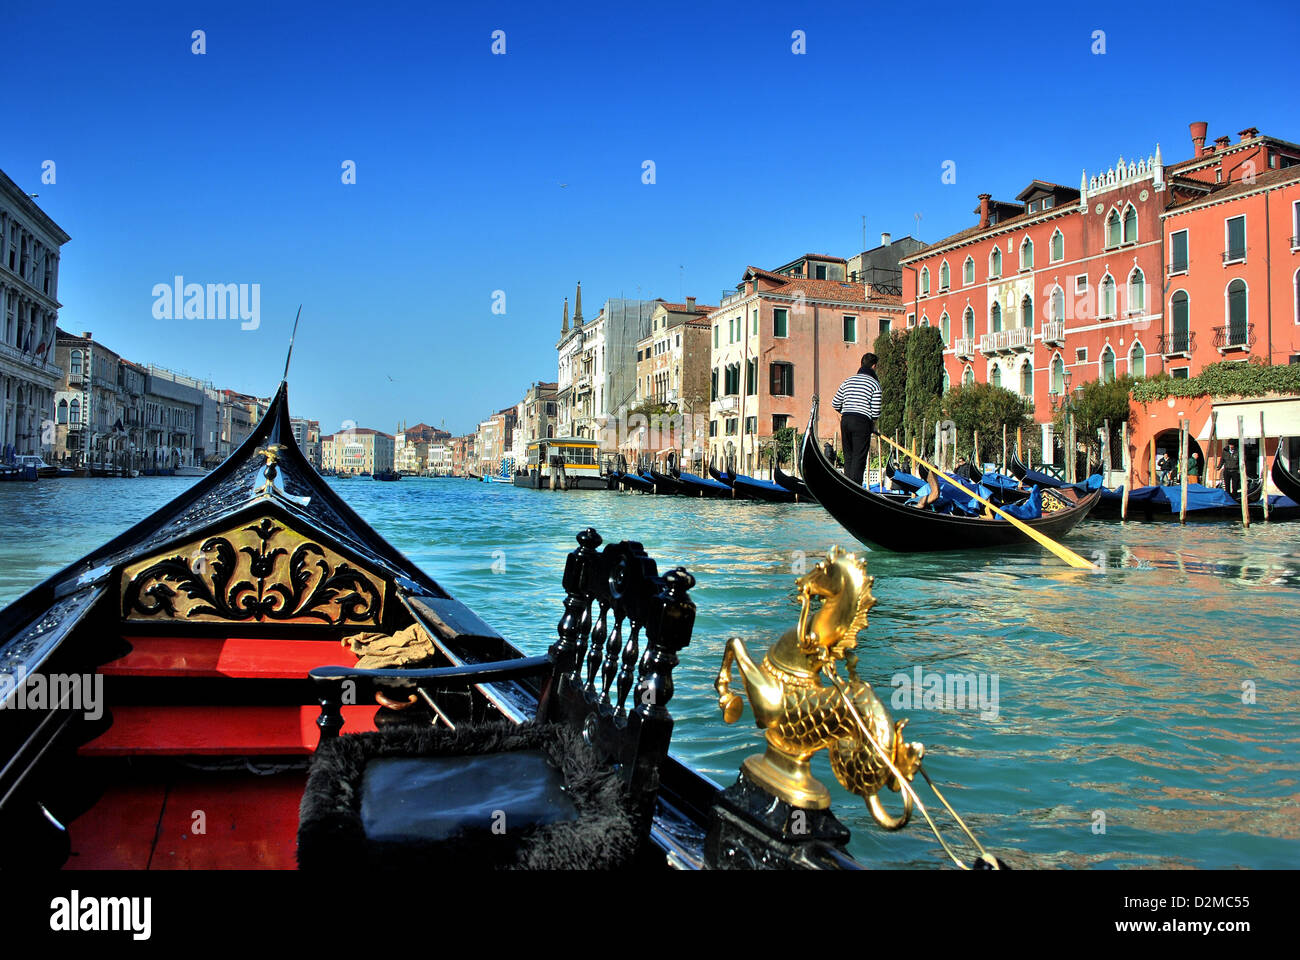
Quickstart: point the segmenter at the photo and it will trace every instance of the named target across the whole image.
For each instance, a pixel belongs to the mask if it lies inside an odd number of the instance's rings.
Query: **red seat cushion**
[[[99,668],[99,672],[107,676],[170,676],[292,679],[305,677],[316,666],[355,665],[356,656],[335,641],[270,639],[242,637],[214,638],[137,636],[124,638],[134,647],[130,653]]]
[[[106,732],[78,749],[83,756],[280,755],[313,754],[319,739],[319,728],[315,725],[321,709],[314,705],[238,706],[232,705],[176,706],[128,705],[112,707],[112,725]],[[376,706],[343,706],[344,734],[374,730]]]

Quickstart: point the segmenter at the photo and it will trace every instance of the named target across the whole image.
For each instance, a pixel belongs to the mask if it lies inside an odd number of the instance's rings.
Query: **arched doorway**
[[[1160,483],[1177,484],[1181,475],[1177,463],[1179,448],[1179,431],[1175,429],[1167,429],[1157,434],[1154,439],[1154,461],[1151,454],[1152,444],[1148,442],[1147,449],[1143,454],[1146,470],[1147,483]],[[1194,474],[1197,482],[1206,483],[1206,453],[1196,438],[1189,433],[1188,438],[1188,481],[1192,483]],[[1167,478],[1159,478],[1161,460],[1167,456]]]

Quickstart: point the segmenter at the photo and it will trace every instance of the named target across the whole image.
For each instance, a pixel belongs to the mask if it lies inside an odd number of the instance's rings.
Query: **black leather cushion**
[[[642,836],[622,779],[571,729],[564,725],[496,724],[475,727],[403,729],[344,736],[325,742],[314,755],[300,811],[298,858],[302,869],[380,868],[385,869],[607,869],[630,865]],[[504,811],[505,832],[492,832],[493,812]]]
[[[391,757],[372,760],[363,773],[360,813],[366,838],[380,842],[441,841],[463,834],[476,832],[505,837],[521,828],[578,818],[577,808],[564,791],[563,777],[540,750],[519,750],[494,754],[442,757]]]

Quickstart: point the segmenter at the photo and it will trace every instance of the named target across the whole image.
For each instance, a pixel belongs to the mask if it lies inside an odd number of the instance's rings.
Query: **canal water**
[[[1069,569],[1039,548],[907,555],[869,552],[878,603],[859,642],[859,671],[889,703],[901,680],[974,674],[985,682],[983,703],[907,702],[908,737],[926,744],[926,767],[988,848],[1018,867],[1295,867],[1300,865],[1300,524],[1127,524],[1088,521],[1074,530],[1068,544],[1104,568],[1098,575]],[[733,782],[740,761],[763,746],[749,709],[736,725],[723,724],[712,685],[726,637],[742,636],[757,656],[796,620],[793,576],[835,544],[864,550],[818,506],[691,500],[602,492],[549,493],[465,480],[407,479],[399,483],[333,479],[338,490],[382,535],[527,653],[542,653],[552,641],[561,609],[563,561],[577,530],[594,525],[606,539],[636,539],[664,566],[683,564],[696,576],[697,627],[676,674],[674,753],[721,784]],[[0,485],[0,606],[144,516],[195,481],[180,478],[48,480]],[[813,772],[831,787],[835,813],[853,830],[852,852],[871,866],[939,866],[944,856],[919,815],[900,833],[877,829],[861,801],[839,789],[822,752]]]

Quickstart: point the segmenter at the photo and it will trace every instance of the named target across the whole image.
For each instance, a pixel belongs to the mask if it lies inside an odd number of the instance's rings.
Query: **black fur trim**
[[[343,736],[323,743],[314,756],[300,810],[298,857],[300,869],[333,870],[353,868],[408,869],[461,869],[596,870],[628,867],[638,852],[639,825],[620,777],[568,725],[503,723],[469,727],[406,729]],[[463,835],[438,844],[378,843],[366,839],[361,818],[361,786],[367,762],[384,757],[447,756],[487,754],[521,750],[541,750],[563,775],[567,793],[578,812],[578,819],[534,826],[507,841],[502,836]]]

